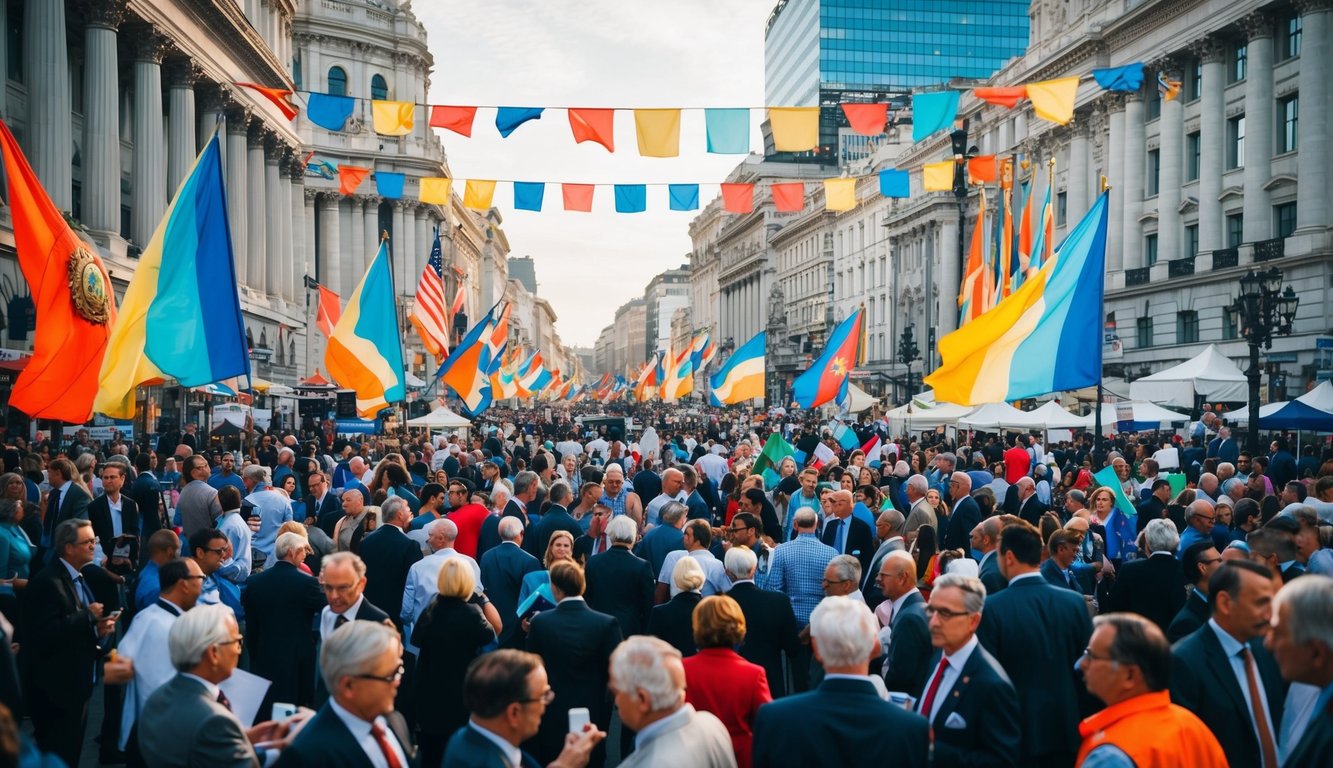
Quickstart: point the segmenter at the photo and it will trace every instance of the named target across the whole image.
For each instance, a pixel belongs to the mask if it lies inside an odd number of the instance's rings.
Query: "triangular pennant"
[[[364,180],[371,172],[371,168],[341,165],[338,166],[339,182],[339,190],[342,195],[352,195]]]

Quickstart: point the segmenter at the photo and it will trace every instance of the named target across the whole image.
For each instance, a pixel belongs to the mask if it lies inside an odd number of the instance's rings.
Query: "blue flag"
[[[496,126],[501,136],[506,138],[517,128],[528,121],[540,119],[544,110],[543,108],[510,107],[498,107],[496,119]]]
[[[306,109],[306,115],[309,120],[317,125],[330,131],[341,131],[354,108],[354,99],[350,97],[315,93],[310,93],[308,97],[308,103]]]
[[[541,182],[522,182],[514,181],[513,185],[514,199],[514,208],[518,210],[541,211],[543,203],[545,183]]]
[[[699,210],[699,184],[670,184],[669,189],[669,196],[670,210],[677,211],[686,211]]]
[[[909,172],[902,170],[887,169],[880,172],[879,176],[880,192],[884,197],[893,198],[906,198],[910,196],[910,189]]]
[[[405,183],[405,175],[401,173],[395,173],[376,171],[374,175],[378,195],[388,199],[398,199],[402,197]]]
[[[619,213],[639,213],[646,211],[646,186],[642,184],[614,184],[615,210]]]
[[[1118,67],[1110,68],[1092,69],[1092,75],[1099,86],[1110,91],[1135,92],[1141,89],[1144,78],[1144,65],[1141,61]]]
[[[950,129],[957,114],[959,104],[960,92],[950,90],[917,94],[912,95],[913,142],[919,142],[937,131]]]

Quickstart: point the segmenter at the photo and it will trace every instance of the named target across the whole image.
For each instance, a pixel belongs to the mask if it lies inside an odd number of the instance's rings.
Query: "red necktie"
[[[930,718],[935,697],[942,681],[943,675],[948,665],[947,659],[942,655],[937,671],[932,680],[928,688],[922,701],[922,705],[919,712],[928,719]]]
[[[376,723],[371,722],[371,733],[377,742],[384,755],[387,764],[389,768],[403,768],[403,767],[384,730]]]

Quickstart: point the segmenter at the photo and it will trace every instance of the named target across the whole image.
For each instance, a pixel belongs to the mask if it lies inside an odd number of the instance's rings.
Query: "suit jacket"
[[[1070,589],[1081,592],[1081,588],[1075,578],[1072,582],[1061,569],[1053,558],[1049,558],[1042,563],[1040,568],[1040,572],[1042,576],[1047,582],[1056,587]]]
[[[576,541],[584,533],[582,528],[565,507],[553,505],[524,539],[524,549],[540,560],[544,558],[547,546],[552,535],[559,530],[568,531]]]
[[[104,495],[92,501],[88,507],[88,513],[95,535],[99,538],[104,553],[109,559],[114,548],[114,531],[109,499]],[[136,500],[122,493],[121,500],[122,534],[138,537],[140,530],[140,518]],[[130,543],[129,558],[134,564],[138,562],[141,540],[137,538]]]
[[[403,597],[408,573],[412,565],[422,559],[421,547],[394,525],[382,525],[361,540],[359,555],[366,565],[367,582],[365,590],[366,599],[385,612],[400,626]]]
[[[686,678],[686,701],[701,710],[712,713],[726,726],[737,763],[744,768],[748,768],[752,758],[753,722],[759,708],[772,699],[764,668],[747,661],[729,648],[705,648],[683,661]]]
[[[477,551],[478,562],[488,552],[501,543],[498,530],[498,526],[502,516],[496,515],[490,515],[483,522],[478,536]]]
[[[1024,724],[1043,723],[1041,728],[1025,727],[1019,752],[1020,764],[1032,764],[1038,756],[1063,753],[1074,754],[1079,746],[1080,697],[1084,695],[1081,675],[1073,668],[1087,645],[1093,627],[1082,594],[1048,585],[1040,576],[1012,580],[1002,592],[988,596],[977,635],[982,645],[1002,666],[1017,690]]]
[[[338,519],[344,515],[339,498],[331,491],[327,491],[322,502],[317,504],[313,494],[306,495],[304,499],[307,517],[315,517],[317,526],[332,538]]]
[[[1169,642],[1174,643],[1192,634],[1207,622],[1211,614],[1207,600],[1194,590],[1190,590],[1184,605],[1172,620],[1166,631],[1166,636]]]
[[[588,707],[593,722],[605,731],[609,725],[610,711],[607,692],[610,656],[623,637],[614,617],[591,610],[582,599],[566,599],[554,609],[540,613],[530,621],[527,650],[542,656],[551,688],[559,692],[557,699],[547,707],[537,735],[530,743],[532,752],[542,764],[550,763],[562,751],[568,724],[567,717],[570,708]]]
[[[1021,715],[1017,693],[1002,666],[984,648],[977,646],[968,658],[947,697],[942,700],[931,724],[934,737],[934,767],[939,768],[1016,767],[1022,734]],[[941,653],[936,651],[931,660],[930,670],[938,668]],[[922,705],[925,693],[924,689],[918,699],[918,708]]]
[[[985,554],[979,564],[979,578],[987,590],[987,595],[994,595],[1005,588],[1007,581],[1000,570],[998,563],[998,550]]]
[[[322,637],[320,632],[323,616],[322,609],[315,617],[312,630],[315,646],[314,657],[316,661],[314,703],[316,707],[323,706],[329,696],[318,663],[319,655],[322,644]],[[347,616],[350,621],[367,621],[381,624],[392,618],[369,601],[363,594],[362,602],[353,615]]]
[[[1262,766],[1262,755],[1250,708],[1221,643],[1209,624],[1173,645],[1170,689],[1172,702],[1191,710],[1211,730],[1226,753],[1230,766]],[[1248,644],[1264,688],[1271,720],[1269,724],[1275,735],[1279,733],[1287,686],[1281,678],[1275,660],[1258,639]]]
[[[56,557],[31,580],[22,594],[23,632],[20,660],[24,671],[24,686],[30,696],[34,690],[41,690],[49,701],[76,711],[87,702],[93,688],[93,677],[100,651],[95,630],[96,620],[79,599],[74,582],[61,559]]]
[[[1291,749],[1283,763],[1283,768],[1318,768],[1326,764],[1329,755],[1333,753],[1333,700],[1322,711],[1317,712],[1302,736]]]
[[[473,728],[465,725],[454,733],[449,740],[445,750],[445,757],[441,768],[510,768],[503,752],[492,742]],[[521,752],[523,768],[541,768],[534,757],[527,752]]]
[[[783,651],[790,658],[795,658],[801,651],[797,624],[790,598],[784,593],[762,590],[752,582],[739,582],[726,593],[739,604],[746,621],[746,636],[738,652],[746,660],[764,667],[772,698],[776,699],[786,695],[783,659]],[[809,670],[793,670],[794,675],[799,671],[802,681]]]
[[[124,494],[134,499],[140,518],[141,542],[145,542],[158,530],[167,527],[163,512],[163,500],[160,482],[154,474],[145,472],[139,474],[126,490]],[[140,557],[147,560],[147,547],[140,547]]]
[[[845,537],[845,548],[838,554],[850,554],[857,558],[861,566],[863,575],[869,568],[870,562],[877,549],[875,533],[865,521],[854,516],[850,516],[841,524],[849,526]],[[836,548],[835,544],[837,533],[831,524],[835,517],[830,517],[825,522],[824,529],[821,536],[821,541],[827,545]]]
[[[502,648],[519,648],[522,644],[522,636],[516,610],[524,576],[531,572],[543,570],[538,559],[514,544],[495,546],[482,556],[480,566],[486,593],[494,605],[503,623],[499,640]]]
[[[148,697],[137,723],[138,742],[141,754],[151,758],[152,765],[164,768],[258,768],[261,764],[235,715],[209,694],[204,686],[196,680],[177,674]]]
[[[1151,520],[1162,518],[1166,515],[1167,507],[1162,501],[1155,496],[1149,495],[1149,497],[1138,503],[1136,510],[1136,536],[1143,531]]]
[[[701,592],[683,591],[673,597],[665,603],[652,608],[647,630],[651,634],[667,642],[681,652],[682,656],[691,656],[698,651],[693,637],[692,616],[694,610],[702,600]]]
[[[893,536],[880,544],[872,557],[868,568],[863,569],[860,590],[868,606],[873,610],[885,599],[878,585],[877,577],[884,558],[892,551],[906,549],[905,540],[900,536]]]
[[[905,692],[913,695],[922,690],[927,676],[931,671],[928,662],[932,649],[925,611],[925,599],[918,591],[907,596],[893,614],[891,621],[891,639],[882,670],[886,686],[889,691]]]
[[[647,561],[652,568],[654,576],[660,573],[666,558],[673,551],[683,549],[683,535],[681,529],[668,525],[659,525],[646,533],[641,539],[634,553]]]
[[[857,766],[882,762],[892,755],[893,764],[902,768],[925,767],[928,763],[929,728],[925,718],[879,698],[871,682],[842,678],[825,679],[815,690],[774,701],[761,707],[755,721],[753,767],[758,768],[829,766]]]
[[[314,620],[326,603],[323,592],[315,578],[305,574],[288,562],[276,561],[272,566],[250,577],[242,597],[246,618],[245,640],[251,656],[251,672],[273,681],[260,711],[273,702],[287,702],[308,706],[313,703],[315,670],[315,646],[311,629]]]
[[[1137,613],[1154,622],[1165,632],[1173,619],[1185,603],[1186,596],[1181,562],[1169,553],[1160,553],[1143,559],[1126,562],[1122,564],[1112,584],[1104,611],[1132,612]]]
[[[623,636],[627,637],[645,632],[654,602],[655,575],[646,561],[634,555],[626,546],[613,546],[607,551],[589,558],[585,572],[586,582],[585,598],[590,608],[616,617]]]
[[[965,552],[970,551],[970,543],[971,531],[981,520],[981,509],[975,500],[969,495],[957,500],[944,532],[943,549],[961,549]]]
[[[329,705],[325,704],[305,725],[291,744],[282,753],[275,765],[284,768],[299,768],[305,766],[317,766],[321,768],[369,768],[373,765],[363,749]],[[407,726],[401,714],[391,711],[385,718],[391,731],[408,758],[410,766],[416,766],[415,753]]]
[[[1016,514],[1024,520],[1035,526],[1039,526],[1041,517],[1048,509],[1047,505],[1041,502],[1034,493],[1025,500],[1019,503]]]
[[[679,766],[709,766],[727,768],[737,765],[732,742],[726,726],[713,713],[697,710],[689,703],[683,705],[688,712],[679,719],[673,720],[642,743],[637,743],[634,751],[619,764],[623,768],[675,768]]]
[[[422,732],[448,735],[468,722],[469,713],[461,695],[466,670],[483,648],[495,639],[495,633],[476,606],[457,598],[444,598],[437,596],[414,626],[411,643],[419,649],[412,687],[414,706],[413,713]]]

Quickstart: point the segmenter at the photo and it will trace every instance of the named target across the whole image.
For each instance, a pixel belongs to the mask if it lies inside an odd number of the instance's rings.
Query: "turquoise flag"
[[[939,130],[946,130],[951,127],[956,116],[959,104],[960,92],[952,90],[917,94],[912,95],[913,142],[919,142]]]

